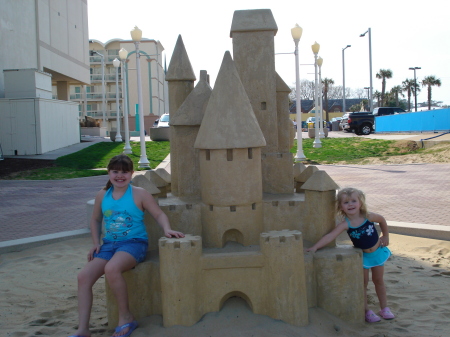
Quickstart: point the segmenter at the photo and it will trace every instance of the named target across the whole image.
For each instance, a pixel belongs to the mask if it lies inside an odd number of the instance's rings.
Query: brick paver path
[[[357,187],[365,192],[369,209],[384,216],[387,220],[393,221],[435,225],[450,225],[450,164],[411,164],[407,165],[355,165],[337,166],[319,165],[318,168],[327,172],[340,187]]]
[[[51,181],[0,180],[0,241],[6,241],[85,228],[87,228],[86,204],[88,200],[94,199],[97,192],[105,185],[107,180],[107,176],[98,176],[94,177]]]
[[[450,164],[413,164],[411,165],[344,165],[319,165],[318,168],[327,172],[336,183],[342,187],[351,186],[362,189],[366,194],[369,207],[373,211],[381,214],[389,221],[393,221],[440,225],[450,225]],[[78,229],[87,228],[86,205],[106,183],[107,176],[92,177],[58,181],[16,181],[0,180],[0,241],[5,241]]]

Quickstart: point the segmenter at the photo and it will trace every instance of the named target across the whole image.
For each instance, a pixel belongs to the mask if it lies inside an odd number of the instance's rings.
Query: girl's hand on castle
[[[100,250],[101,245],[99,244],[95,245],[94,245],[89,251],[87,259],[88,259],[88,262],[92,261],[94,257],[94,252],[98,254]]]
[[[381,236],[380,239],[380,244],[382,247],[390,245],[389,244],[389,237],[387,236]]]
[[[167,238],[183,238],[186,236],[182,233],[177,231],[171,230],[166,230],[168,231],[164,231],[166,232],[164,233]]]
[[[305,249],[305,252],[312,252],[312,253],[316,252],[317,249],[313,247]]]

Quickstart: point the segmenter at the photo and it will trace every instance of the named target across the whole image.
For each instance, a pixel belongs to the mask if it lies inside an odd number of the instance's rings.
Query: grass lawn
[[[75,153],[60,157],[56,161],[56,166],[27,171],[19,172],[15,174],[14,179],[43,180],[50,180],[65,179],[103,175],[107,174],[106,168],[111,158],[123,152],[124,142],[99,142]],[[170,143],[166,141],[158,142],[146,142],[146,153],[152,169],[156,168],[167,156],[170,152]],[[133,161],[135,171],[142,170],[138,168],[138,162],[140,158],[140,142],[131,142],[132,153],[128,155]]]
[[[313,148],[313,139],[303,139],[303,150],[307,160],[303,163],[312,164],[327,164],[340,163],[357,164],[368,158],[378,157],[382,158],[412,153],[407,149],[396,145],[397,141],[387,140],[380,140],[351,137],[347,138],[321,138],[322,148]],[[67,179],[107,174],[106,168],[109,161],[112,157],[123,152],[124,143],[108,142],[101,142],[92,145],[78,152],[58,158],[55,167],[49,167],[19,172],[6,179],[50,180]],[[156,168],[166,157],[170,151],[170,144],[167,140],[157,142],[146,142],[147,154],[151,168]],[[138,163],[140,156],[140,142],[131,142],[132,154],[129,155],[134,164],[135,170],[139,170]],[[296,140],[290,153],[296,154],[297,148]],[[415,150],[419,152],[423,150]]]
[[[331,164],[340,162],[344,162],[348,164],[356,164],[366,158],[395,156],[412,153],[408,148],[396,146],[398,142],[393,140],[385,140],[350,137],[346,138],[321,138],[322,148],[314,148],[313,143],[314,139],[309,138],[303,139],[303,152],[309,164]],[[295,140],[294,146],[291,150],[291,153],[295,154],[297,150],[297,141]]]

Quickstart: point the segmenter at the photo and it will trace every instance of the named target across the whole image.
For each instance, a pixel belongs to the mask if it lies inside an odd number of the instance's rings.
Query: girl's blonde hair
[[[133,171],[133,163],[131,159],[127,156],[123,154],[121,154],[113,157],[110,161],[107,168],[108,172],[112,170],[127,172]],[[113,185],[109,179],[104,189],[107,190]]]
[[[343,220],[344,219],[346,215],[341,209],[341,205],[342,201],[349,197],[354,193],[356,193],[356,195],[360,202],[361,203],[360,212],[363,217],[367,217],[368,213],[368,211],[364,192],[355,188],[347,187],[349,188],[344,188],[338,191],[338,195],[337,193],[335,208],[336,216],[339,220]]]

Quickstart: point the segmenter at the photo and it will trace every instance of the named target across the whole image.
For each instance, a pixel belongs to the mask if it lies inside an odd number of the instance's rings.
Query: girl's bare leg
[[[371,268],[372,272],[372,280],[375,286],[376,293],[379,300],[380,308],[383,309],[387,306],[387,298],[386,289],[384,281],[384,266],[379,266]]]
[[[364,300],[365,312],[367,312],[369,310],[367,298],[367,290],[369,279],[369,269],[363,269],[364,273]]]
[[[111,260],[105,265],[105,276],[110,287],[117,301],[119,316],[118,324],[121,325],[132,322],[134,318],[129,309],[127,286],[122,274],[124,272],[133,268],[137,263],[134,257],[130,253],[120,251],[115,253]],[[114,333],[113,336],[120,336],[127,333],[129,329],[127,327],[119,333]]]
[[[78,275],[78,306],[79,322],[78,329],[75,334],[85,336],[90,336],[89,325],[91,311],[93,299],[92,287],[95,283],[104,273],[105,264],[109,261],[95,257],[92,261],[88,262]]]

